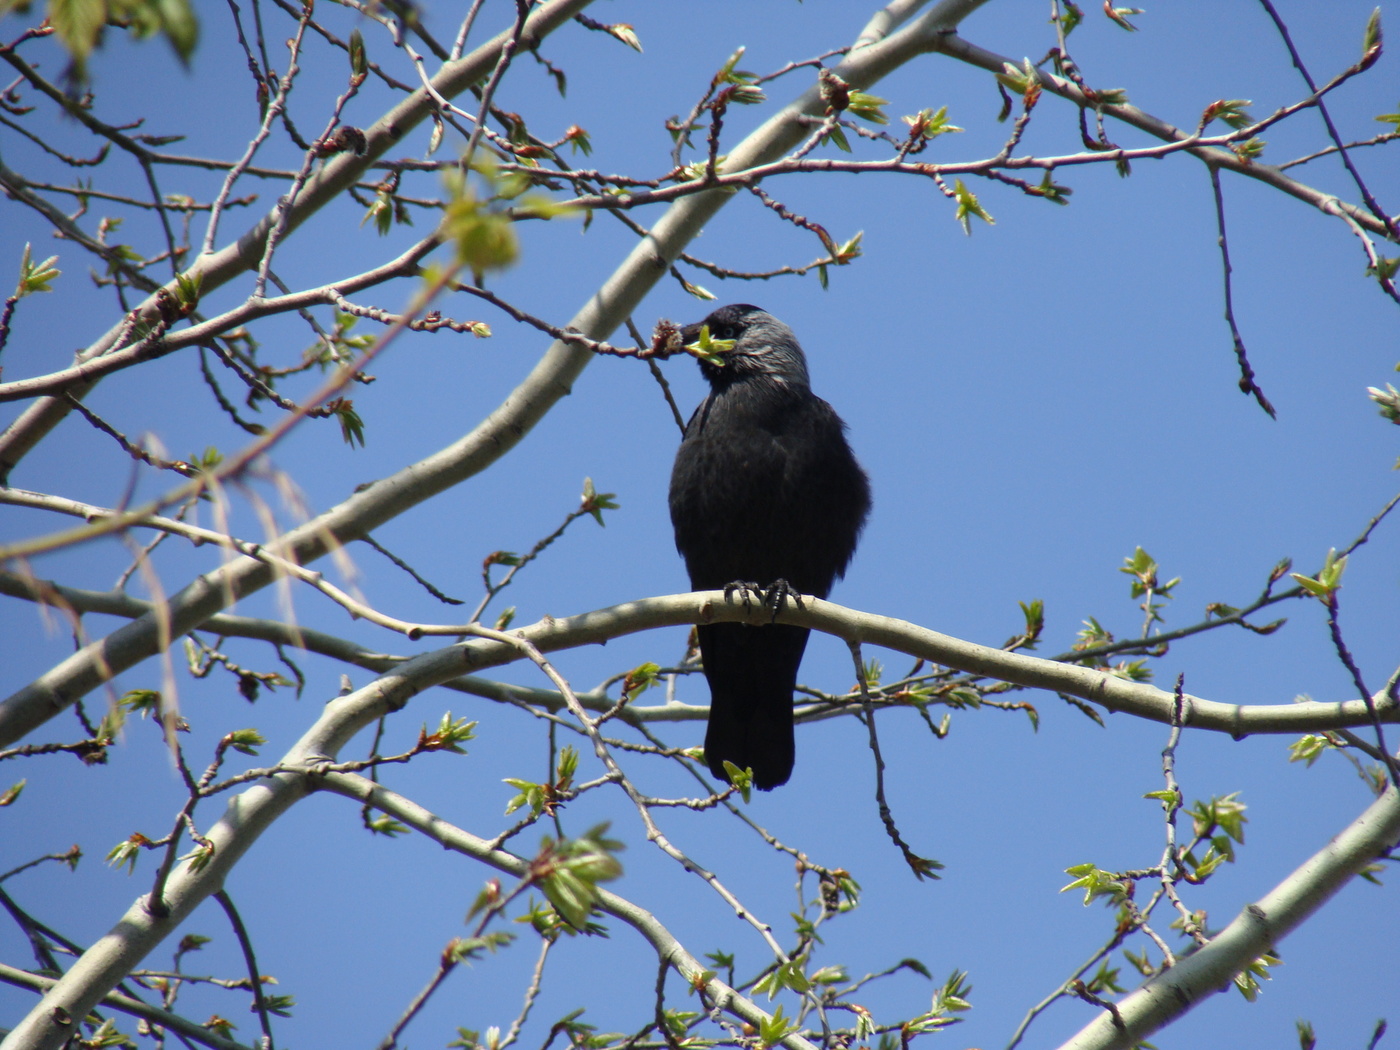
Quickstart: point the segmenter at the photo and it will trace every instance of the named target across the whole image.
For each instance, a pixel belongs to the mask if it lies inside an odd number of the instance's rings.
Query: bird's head
[[[809,386],[809,377],[804,354],[790,328],[758,307],[747,304],[732,304],[715,310],[701,322],[685,326],[680,333],[686,344],[697,341],[702,326],[708,326],[710,337],[736,341],[733,350],[723,354],[719,364],[700,359],[701,372],[713,384],[721,385],[747,378],[764,378],[790,386],[805,388]]]

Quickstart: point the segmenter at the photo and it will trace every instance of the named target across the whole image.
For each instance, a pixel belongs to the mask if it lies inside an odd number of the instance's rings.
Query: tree
[[[854,26],[844,3],[637,7],[604,24],[583,0],[445,8],[273,4],[201,12],[200,45],[183,5],[66,5],[7,19],[3,254],[21,273],[0,320],[4,534],[4,907],[5,1048],[171,1038],[212,1046],[375,1040],[478,1046],[899,1045],[914,1038],[1131,1046],[1162,1026],[1275,1046],[1303,1016],[1328,1044],[1365,1046],[1394,991],[1381,955],[1396,933],[1384,864],[1400,833],[1395,762],[1393,448],[1373,409],[1393,421],[1394,225],[1380,199],[1396,168],[1379,19],[1360,6],[1212,5],[1167,12],[897,0]],[[684,586],[665,518],[665,472],[700,380],[649,322],[697,320],[710,299],[759,302],[795,328],[875,483],[876,514],[838,604],[809,600],[780,614],[826,633],[806,661],[795,780],[772,796],[717,789],[695,758],[706,708],[684,626],[766,614]]]

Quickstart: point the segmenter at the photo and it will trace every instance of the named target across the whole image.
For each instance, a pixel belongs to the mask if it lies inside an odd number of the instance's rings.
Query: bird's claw
[[[733,602],[733,593],[738,592],[746,613],[752,604],[751,595],[755,597],[761,605],[766,604],[767,598],[764,590],[756,582],[736,580],[725,585],[723,589],[726,603]]]
[[[801,596],[785,579],[779,578],[765,588],[752,581],[733,581],[723,588],[726,602],[733,602],[733,596],[737,591],[746,613],[755,599],[762,608],[768,609],[771,613],[770,623],[775,622],[784,605],[789,599],[800,609],[804,608]]]
[[[763,605],[771,610],[770,623],[775,621],[787,600],[791,599],[798,609],[805,609],[799,592],[793,589],[786,579],[780,578],[771,583],[763,595]]]

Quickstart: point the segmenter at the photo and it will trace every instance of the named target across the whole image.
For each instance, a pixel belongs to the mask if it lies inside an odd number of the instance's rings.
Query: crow
[[[805,356],[790,328],[754,305],[736,304],[717,309],[702,322],[682,328],[682,341],[693,344],[704,324],[713,338],[735,340],[734,348],[715,363],[700,359],[700,369],[712,389],[690,418],[674,463],[668,494],[676,547],[685,561],[692,589],[757,592],[776,612],[789,593],[826,597],[851,560],[871,505],[869,482],[845,438],[846,426],[829,404],[811,392]],[[753,785],[766,791],[788,782],[794,763],[793,693],[809,630],[788,624],[717,623],[697,626],[703,668],[712,696],[704,750],[711,773],[725,781],[724,761],[753,771]]]

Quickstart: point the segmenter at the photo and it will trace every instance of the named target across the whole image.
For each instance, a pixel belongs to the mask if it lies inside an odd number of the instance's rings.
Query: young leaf
[[[606,526],[602,514],[604,510],[618,509],[620,505],[615,500],[615,493],[597,493],[591,478],[587,476],[584,480],[581,504],[581,510],[593,516],[600,526]]]
[[[15,294],[16,299],[38,292],[52,292],[51,282],[62,274],[56,267],[58,255],[51,256],[41,262],[34,263],[31,258],[31,246],[27,241],[22,252],[19,281]]]
[[[956,219],[962,226],[966,235],[970,236],[971,232],[969,217],[975,215],[990,225],[994,225],[995,221],[981,205],[976,196],[965,185],[961,179],[956,179],[954,187],[954,196],[957,203]]]

